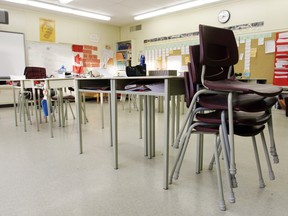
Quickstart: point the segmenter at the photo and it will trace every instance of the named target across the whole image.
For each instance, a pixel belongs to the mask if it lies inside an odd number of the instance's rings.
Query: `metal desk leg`
[[[82,138],[82,121],[81,102],[81,92],[79,92],[79,82],[77,81],[75,81],[75,95],[76,111],[76,115],[78,130],[78,139],[80,151],[80,155],[81,154],[83,153]]]
[[[151,126],[151,130],[152,140],[151,138],[152,144],[152,157],[155,157],[155,96],[151,97],[151,117],[152,121]]]
[[[149,129],[148,122],[148,107],[147,102],[148,104],[147,99],[148,101],[147,97],[149,97],[145,95],[144,97],[143,95],[144,99],[144,156],[148,156],[148,133],[149,135],[148,131]]]
[[[114,169],[118,169],[118,129],[117,104],[116,84],[116,82],[115,80],[111,80],[111,94],[112,118],[112,136],[113,140],[114,158]]]
[[[36,122],[37,131],[39,131],[39,126],[38,115],[37,104],[36,93],[34,85],[34,83],[31,85],[33,86],[32,90],[33,98],[34,108],[35,112]],[[34,82],[33,80],[32,82]]]
[[[184,100],[184,95],[182,95],[180,96],[181,102],[181,112],[182,116],[184,113],[184,109],[185,105]]]
[[[85,94],[82,94],[82,99],[83,109],[82,107],[84,115],[83,116],[83,121],[85,125],[87,123],[86,108],[86,98]]]
[[[102,129],[104,129],[104,115],[103,100],[103,94],[101,91],[100,95],[100,99],[101,109],[101,115]]]
[[[13,103],[14,110],[15,124],[15,126],[18,126],[17,112],[16,99],[16,93],[14,85],[13,87],[13,99],[14,105]]]
[[[41,93],[40,89],[37,89],[37,93],[38,99],[37,97],[38,103],[39,111],[38,109],[39,115],[39,122],[41,125],[42,121],[41,106],[41,100],[40,93]]]
[[[64,112],[63,97],[63,88],[60,88],[59,91],[59,114],[61,111],[61,120],[59,117],[59,121],[63,122],[62,123],[62,127],[65,127],[65,117]]]
[[[139,139],[142,139],[142,115],[143,101],[142,102],[143,98],[140,94],[139,96]]]
[[[180,120],[180,104],[181,96],[178,95],[177,97],[176,112],[176,123],[175,130],[176,138],[179,132]],[[175,140],[176,139],[173,139],[173,143]]]
[[[112,123],[112,113],[111,98],[111,94],[108,94],[109,108],[110,123],[110,145],[112,148],[113,144],[113,138],[112,125],[113,121]]]
[[[168,80],[165,80],[165,95],[164,114],[164,148],[163,152],[164,162],[164,172],[163,185],[163,189],[168,189],[168,185],[169,167],[169,112],[170,114],[169,97],[170,95],[168,87]]]
[[[153,102],[152,104],[153,97],[151,96],[147,96],[147,128],[148,134],[147,132],[148,140],[147,138],[148,144],[147,142],[148,146],[148,159],[151,159],[152,157],[152,142],[153,132],[152,134],[153,128],[152,124],[153,120],[152,107]]]
[[[47,97],[47,107],[49,122],[50,134],[51,138],[55,137],[53,135],[53,123],[51,109],[51,104],[52,106],[51,99],[51,91],[50,86],[48,81],[46,81],[46,85]]]
[[[171,140],[174,141],[175,137],[175,96],[171,96]],[[173,146],[173,142],[171,145]]]
[[[24,94],[24,81],[22,80],[20,81],[21,85],[21,103],[20,107],[22,107],[22,109],[20,109],[20,116],[22,111],[23,117],[24,127],[24,131],[27,132],[26,119],[25,111],[26,107],[26,104],[25,99],[26,101]]]

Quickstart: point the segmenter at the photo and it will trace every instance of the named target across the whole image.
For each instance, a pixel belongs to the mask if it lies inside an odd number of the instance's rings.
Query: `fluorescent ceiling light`
[[[79,10],[67,7],[50,4],[38,1],[28,0],[3,0],[5,1],[20,4],[28,5],[34,7],[46,9],[63,13],[71,14],[86,17],[101,20],[107,21],[111,20],[111,17],[94,13],[86,11]]]
[[[67,4],[71,2],[72,1],[74,0],[59,0],[59,2],[63,4]]]
[[[193,1],[177,5],[169,7],[164,8],[154,11],[139,15],[134,17],[135,20],[140,20],[149,18],[166,14],[183,10],[190,8],[196,7],[207,4],[213,3],[221,0],[195,0],[197,1]]]

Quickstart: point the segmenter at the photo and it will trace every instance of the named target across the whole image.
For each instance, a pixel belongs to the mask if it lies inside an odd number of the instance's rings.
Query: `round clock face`
[[[218,21],[221,23],[225,23],[229,21],[230,17],[230,12],[227,10],[223,10],[219,12],[218,17]]]

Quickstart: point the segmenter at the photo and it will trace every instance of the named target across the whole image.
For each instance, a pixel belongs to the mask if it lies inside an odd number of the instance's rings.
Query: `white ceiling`
[[[133,24],[134,20],[133,18],[135,15],[139,15],[144,13],[153,11],[162,8],[186,2],[190,2],[187,0],[74,0],[66,5],[70,7],[88,11],[110,16],[112,20],[107,23],[120,26],[131,24]],[[42,0],[42,1],[60,5],[59,0]],[[0,2],[7,4],[12,4],[13,6],[20,7],[21,5],[14,4],[5,2],[0,0]],[[34,8],[34,10],[40,10],[35,8]]]

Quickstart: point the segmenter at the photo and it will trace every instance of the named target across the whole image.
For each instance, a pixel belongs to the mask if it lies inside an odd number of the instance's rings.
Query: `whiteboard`
[[[0,62],[0,78],[3,78],[10,77],[10,75],[23,75],[26,64],[25,49],[25,38],[23,33],[8,32],[4,31],[0,31],[0,57],[1,55]]]
[[[28,61],[28,66],[44,67],[46,70],[47,76],[51,75],[61,68],[62,64],[66,69],[68,71],[72,71],[72,69],[74,61],[74,57],[71,44],[50,43],[44,42],[26,41],[26,46]]]

